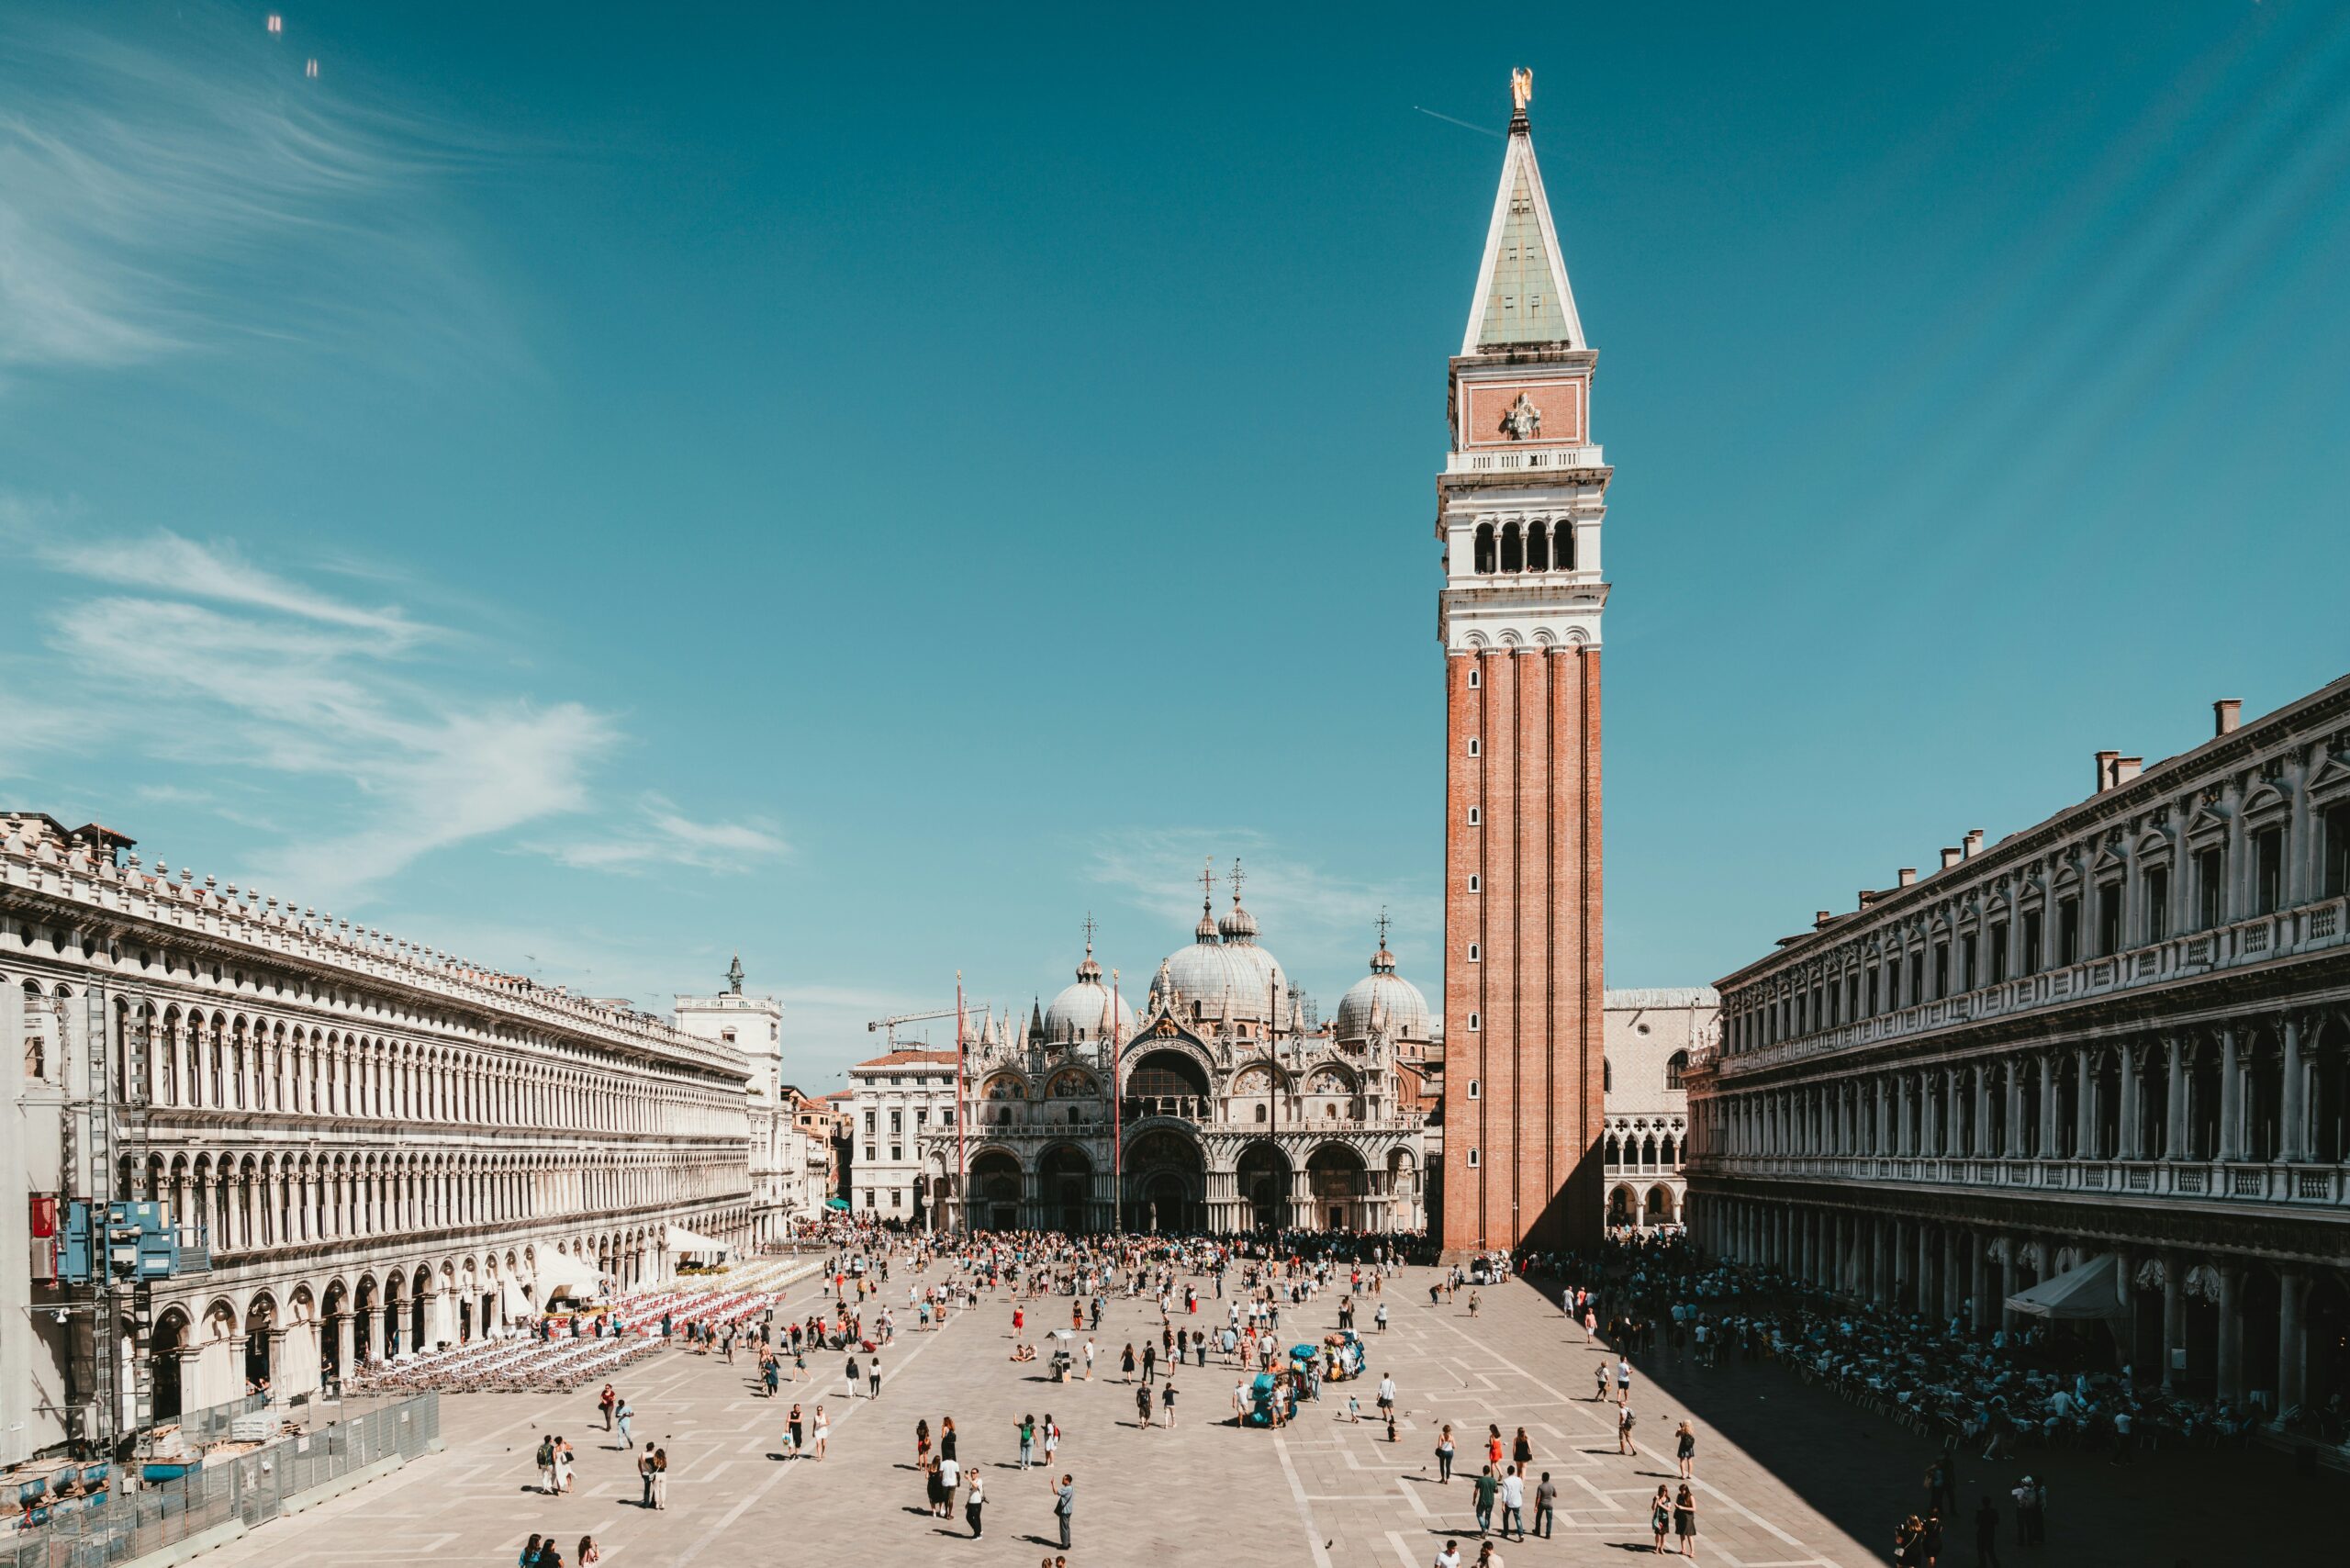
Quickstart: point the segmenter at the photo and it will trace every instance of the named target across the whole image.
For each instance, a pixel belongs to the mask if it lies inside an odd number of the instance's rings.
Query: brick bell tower
[[[1610,471],[1589,434],[1589,396],[1596,358],[1583,331],[1535,155],[1527,112],[1531,73],[1513,72],[1515,109],[1467,330],[1449,369],[1450,449],[1437,490],[1446,580],[1438,599],[1447,693],[1444,1148],[1441,1242],[1449,1252],[1528,1244],[1545,1249],[1590,1245],[1602,1234],[1603,1023],[1601,704],[1602,524]]]

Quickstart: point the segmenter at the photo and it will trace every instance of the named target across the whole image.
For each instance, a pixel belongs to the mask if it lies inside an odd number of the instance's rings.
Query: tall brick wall
[[[1598,649],[1580,646],[1483,650],[1446,659],[1448,687],[1445,1178],[1440,1241],[1449,1249],[1584,1244],[1599,1236],[1603,1208],[1601,1059],[1605,1003],[1602,940],[1600,658]]]

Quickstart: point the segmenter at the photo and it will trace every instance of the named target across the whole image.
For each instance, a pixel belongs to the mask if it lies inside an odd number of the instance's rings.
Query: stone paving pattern
[[[444,1453],[221,1549],[211,1563],[337,1566],[415,1562],[512,1564],[530,1532],[554,1531],[568,1561],[582,1532],[597,1536],[608,1562],[716,1567],[790,1562],[1032,1564],[1058,1549],[1046,1471],[1019,1472],[1013,1428],[1022,1413],[1053,1414],[1067,1433],[1057,1467],[1078,1480],[1072,1565],[1148,1562],[1424,1567],[1449,1538],[1476,1555],[1471,1486],[1487,1422],[1527,1429],[1561,1491],[1556,1537],[1502,1546],[1511,1566],[1612,1562],[1649,1549],[1645,1501],[1675,1470],[1669,1456],[1677,1420],[1692,1417],[1699,1436],[1700,1560],[1741,1568],[1849,1568],[1886,1560],[1896,1512],[1922,1511],[1930,1443],[1767,1364],[1704,1371],[1665,1355],[1635,1368],[1639,1455],[1616,1452],[1613,1407],[1590,1399],[1597,1348],[1530,1286],[1516,1282],[1437,1307],[1427,1303],[1429,1271],[1411,1270],[1387,1291],[1391,1329],[1371,1329],[1371,1301],[1357,1315],[1372,1354],[1370,1376],[1337,1385],[1282,1431],[1236,1428],[1228,1418],[1234,1372],[1217,1360],[1177,1373],[1179,1427],[1142,1430],[1115,1370],[1118,1350],[1156,1328],[1155,1306],[1113,1297],[1105,1311],[1095,1382],[1056,1386],[1033,1364],[1011,1363],[1010,1298],[1000,1293],[937,1331],[903,1331],[885,1353],[882,1397],[845,1399],[840,1357],[827,1352],[774,1402],[756,1395],[751,1363],[672,1351],[634,1370],[621,1387],[672,1463],[667,1511],[641,1510],[632,1461],[600,1427],[594,1394],[443,1397]],[[2123,1470],[2088,1454],[2031,1454],[2020,1464],[1961,1464],[1965,1501],[2031,1469],[2053,1479],[2049,1542],[2020,1552],[2003,1530],[2006,1561],[2221,1564],[2333,1545],[2317,1532],[2350,1496],[2343,1477],[2291,1484],[2278,1455],[2194,1453],[2152,1455]],[[985,1539],[927,1514],[913,1462],[914,1420],[955,1417],[964,1459],[986,1465]],[[778,1462],[778,1438],[791,1398],[832,1412],[829,1458]],[[557,1500],[537,1492],[532,1454],[542,1430],[566,1434],[579,1451],[576,1494]],[[1335,1326],[1335,1294],[1283,1314],[1285,1344]],[[1393,1446],[1372,1417],[1378,1372],[1395,1376],[1404,1415]],[[2255,1507],[2275,1514],[2291,1495],[2297,1518],[2252,1550],[2244,1530]],[[1432,1450],[1441,1422],[1454,1423],[1460,1474],[1439,1486]],[[1973,1562],[1971,1524],[1960,1523],[1943,1562]],[[1030,1305],[1031,1319],[1060,1320],[1068,1297]],[[1195,1323],[1220,1327],[1223,1308],[1209,1291]],[[1360,1425],[1343,1419],[1348,1393],[1365,1411]],[[809,1294],[795,1290],[786,1310],[805,1314]],[[903,1303],[902,1271],[884,1296]]]

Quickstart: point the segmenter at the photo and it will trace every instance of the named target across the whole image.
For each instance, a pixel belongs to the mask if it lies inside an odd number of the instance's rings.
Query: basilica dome
[[[1102,982],[1102,971],[1094,958],[1089,942],[1084,959],[1078,968],[1074,982],[1062,990],[1046,1010],[1043,1020],[1046,1038],[1050,1044],[1110,1037],[1117,1010],[1111,989]],[[1130,1032],[1131,1025],[1118,1033]]]
[[[1367,1040],[1376,1029],[1392,1041],[1427,1042],[1431,1035],[1429,1006],[1417,988],[1395,973],[1393,956],[1387,950],[1383,938],[1371,963],[1371,972],[1353,985],[1340,1000],[1336,1016],[1336,1036],[1341,1041]]]
[[[1153,1005],[1170,1002],[1181,1017],[1214,1024],[1228,1016],[1236,1023],[1264,1024],[1278,1012],[1286,1018],[1289,981],[1277,958],[1255,942],[1257,924],[1236,897],[1233,909],[1218,923],[1203,910],[1193,944],[1167,957],[1152,987]]]

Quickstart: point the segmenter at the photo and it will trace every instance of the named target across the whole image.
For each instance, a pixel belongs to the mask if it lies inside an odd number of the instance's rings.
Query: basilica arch
[[[1125,1161],[1125,1219],[1127,1229],[1175,1234],[1203,1228],[1205,1193],[1204,1160],[1199,1142],[1186,1133],[1170,1126],[1150,1127],[1129,1140]]]

